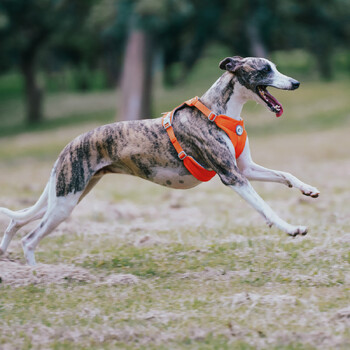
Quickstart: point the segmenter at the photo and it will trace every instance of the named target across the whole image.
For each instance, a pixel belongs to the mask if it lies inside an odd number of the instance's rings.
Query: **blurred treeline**
[[[184,83],[188,74],[202,56],[208,46],[214,43],[227,48],[233,55],[269,57],[272,52],[300,49],[312,57],[316,69],[323,79],[333,79],[335,56],[345,70],[350,71],[350,0],[124,0],[0,0],[0,77],[12,72],[19,73],[23,80],[23,92],[25,96],[27,121],[33,124],[43,119],[42,106],[44,94],[50,82],[55,81],[53,89],[58,90],[73,89],[87,91],[93,88],[106,89],[120,86],[122,90],[120,104],[121,114],[126,120],[149,116],[152,91],[152,80],[155,70],[162,70],[163,84],[170,86]]]

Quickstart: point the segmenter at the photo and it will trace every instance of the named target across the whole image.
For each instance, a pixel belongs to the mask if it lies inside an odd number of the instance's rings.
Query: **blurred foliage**
[[[0,74],[7,76],[8,86],[0,92],[3,96],[11,96],[16,90],[9,76],[15,72],[23,75],[23,82],[20,86],[26,97],[28,110],[31,103],[42,104],[42,90],[54,91],[71,89],[83,91],[114,87],[119,80],[123,64],[123,55],[130,31],[135,28],[145,31],[152,37],[153,61],[158,70],[162,70],[164,83],[169,86],[182,83],[210,45],[218,43],[233,55],[265,55],[276,58],[275,52],[286,52],[293,49],[305,53],[300,69],[310,68],[313,74],[316,66],[321,76],[327,80],[333,77],[335,63],[348,71],[350,67],[349,47],[350,37],[350,2],[346,0],[202,0],[52,0],[0,0]],[[31,113],[39,113],[41,108],[36,108]]]
[[[49,53],[51,49],[62,46],[61,40],[65,42],[64,49],[69,48],[74,43],[75,52],[70,55],[70,59],[74,60],[74,55],[80,48],[84,46],[84,38],[87,34],[84,27],[85,18],[90,12],[93,2],[92,0],[81,1],[76,0],[3,0],[0,3],[0,38],[1,42],[0,61],[0,69],[5,70],[13,66],[19,66],[34,55],[38,55],[38,49],[42,49],[43,53]],[[85,52],[84,59],[89,59],[88,54],[93,48]],[[60,54],[62,50],[57,50]],[[45,60],[40,63],[46,63]],[[56,59],[59,61],[60,57]]]
[[[76,37],[75,33],[79,32],[92,5],[92,0],[81,1],[77,0],[2,0],[0,3],[1,20],[0,37],[1,46],[0,57],[0,69],[4,70],[14,67],[18,67],[23,76],[24,82],[24,87],[27,104],[27,117],[29,122],[37,122],[41,120],[42,116],[42,89],[38,83],[37,78],[37,68],[41,60],[41,55],[45,53],[50,57],[50,46],[59,47],[61,42],[65,42],[64,49],[67,49],[72,40]],[[74,47],[81,48],[76,44],[84,41],[85,35],[81,32],[78,40],[74,41]],[[58,55],[54,55],[55,59],[49,61],[51,65],[56,65],[60,62]],[[84,54],[84,59],[89,60],[88,49]],[[71,53],[70,58],[75,57]]]

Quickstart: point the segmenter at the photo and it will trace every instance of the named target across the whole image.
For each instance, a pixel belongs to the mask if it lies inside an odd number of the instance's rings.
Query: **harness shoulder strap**
[[[216,115],[202,103],[200,102],[197,96],[185,102],[189,106],[194,106],[199,110],[206,116],[207,116],[209,121],[213,122],[226,133],[229,137],[235,149],[236,160],[240,156],[244,149],[247,137],[247,133],[245,129],[243,120],[238,121],[231,118],[225,115]]]
[[[199,110],[206,116],[209,118],[210,115],[214,116],[215,114],[202,103],[199,100],[198,96],[195,97],[185,102],[188,106],[193,106],[197,108]]]
[[[183,161],[184,165],[193,176],[200,181],[205,182],[209,181],[216,175],[216,171],[208,170],[202,166],[192,157],[187,155],[185,151],[182,148],[175,135],[172,125],[171,125],[174,113],[174,112],[178,107],[177,108],[163,117],[162,122],[163,127],[165,128],[172,143],[174,147],[178,154],[179,159]]]

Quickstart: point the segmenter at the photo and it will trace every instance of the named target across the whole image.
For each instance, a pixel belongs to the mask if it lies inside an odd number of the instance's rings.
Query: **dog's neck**
[[[244,104],[246,103],[248,99],[246,91],[247,89],[241,85],[235,77],[230,72],[225,72],[205,93],[200,99],[208,108],[216,114],[223,114],[227,115],[232,118],[238,120],[242,119],[240,115]]]

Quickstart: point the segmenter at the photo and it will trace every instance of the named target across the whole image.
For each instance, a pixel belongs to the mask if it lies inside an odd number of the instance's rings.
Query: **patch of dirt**
[[[65,235],[69,232],[74,232],[78,234],[91,235],[98,235],[108,233],[118,238],[129,239],[133,234],[137,245],[143,245],[142,238],[150,233],[155,233],[172,230],[177,230],[182,227],[188,227],[195,228],[201,226],[206,219],[200,209],[193,206],[179,207],[172,207],[172,203],[165,203],[161,205],[148,206],[127,201],[123,201],[116,204],[103,199],[98,199],[93,193],[89,195],[89,200],[82,201],[76,209],[70,219],[59,226],[53,233],[55,235]],[[143,243],[152,245],[156,243],[155,241],[146,239]],[[140,233],[143,237],[138,237]],[[158,243],[164,243],[159,241]]]
[[[275,305],[282,304],[287,304],[291,305],[296,303],[296,297],[289,295],[280,295],[276,294],[266,295],[262,295],[254,293],[238,293],[233,295],[233,296],[229,298],[229,302],[230,302],[232,307],[239,305],[246,304],[250,304],[254,305],[258,303],[263,304]]]
[[[32,284],[52,284],[50,283],[61,284],[66,283],[69,281],[88,282],[95,281],[96,277],[92,275],[89,271],[83,268],[70,265],[60,264],[56,265],[38,264],[33,267],[27,265],[23,265],[17,262],[6,259],[0,259],[0,276],[2,281],[1,285],[11,286],[15,287],[24,286]]]
[[[335,313],[335,318],[337,319],[346,320],[350,322],[350,307],[348,307],[338,310],[336,314]]]
[[[298,342],[302,344],[309,344],[316,347],[320,349],[334,349],[344,345],[344,340],[341,336],[337,336],[332,334],[328,332],[315,332],[307,333],[295,332],[291,332],[286,330],[286,331],[279,332],[272,335],[271,336],[270,340],[274,339],[276,343],[286,345],[293,343]]]
[[[203,271],[191,272],[187,272],[179,275],[180,279],[188,279],[211,280],[228,280],[234,278],[240,277],[244,277],[249,275],[249,270],[231,271],[221,270],[223,269],[217,269],[206,267]]]
[[[123,284],[135,284],[139,283],[139,278],[134,275],[130,274],[111,274],[104,278],[102,281],[97,283],[99,285],[107,285],[109,286]]]
[[[291,273],[287,271],[280,271],[279,275],[283,278],[290,280],[292,283],[301,284],[299,283],[304,283],[311,286],[316,286],[327,285],[332,282],[333,279],[332,279],[330,275],[322,273],[321,271],[312,275],[311,274],[307,275],[296,273]]]
[[[190,313],[184,314],[183,313],[177,314],[176,313],[163,310],[151,310],[146,313],[137,315],[137,318],[151,321],[152,320],[165,324],[171,321],[178,319],[184,320],[190,317]]]
[[[139,279],[135,276],[131,274],[113,274],[106,276],[93,274],[88,270],[84,268],[72,265],[60,264],[56,265],[38,264],[34,267],[22,264],[13,260],[2,258],[0,261],[0,276],[1,282],[0,286],[6,286],[19,287],[33,284],[35,285],[40,284],[44,285],[53,284],[63,284],[74,281],[77,282],[93,282],[97,285],[107,285],[109,286],[123,284],[135,284],[139,282]]]
[[[133,244],[137,247],[146,246],[151,246],[158,245],[163,243],[164,245],[165,241],[158,238],[159,237],[154,237],[150,235],[146,235],[141,237]]]

